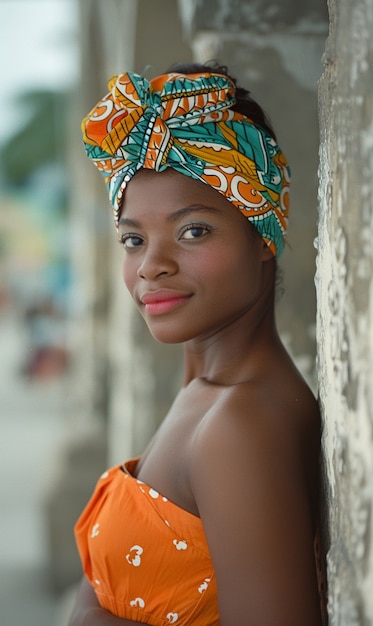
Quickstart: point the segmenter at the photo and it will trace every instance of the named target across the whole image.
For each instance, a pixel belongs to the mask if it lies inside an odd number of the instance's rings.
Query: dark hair
[[[210,61],[204,64],[196,63],[187,63],[179,62],[172,65],[167,69],[167,73],[174,72],[178,72],[184,74],[190,74],[208,72],[221,74],[230,78],[236,86],[236,103],[230,108],[248,117],[257,125],[263,128],[277,141],[276,136],[270,121],[267,115],[260,106],[251,96],[248,90],[238,85],[236,80],[230,73],[227,66],[219,64],[217,61]]]

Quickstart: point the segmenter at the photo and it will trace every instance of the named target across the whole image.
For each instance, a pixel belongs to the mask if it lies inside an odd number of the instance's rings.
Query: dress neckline
[[[141,457],[139,456],[125,462],[121,465],[119,467],[122,471],[125,474],[134,481],[136,481],[139,485],[143,485],[148,491],[149,494],[158,494],[161,499],[170,503],[170,505],[184,514],[201,523],[202,524],[201,518],[197,515],[180,506],[150,485],[146,483],[133,474],[133,470],[134,471]]]

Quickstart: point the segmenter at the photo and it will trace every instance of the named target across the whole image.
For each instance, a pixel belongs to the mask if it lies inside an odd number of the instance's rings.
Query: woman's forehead
[[[168,167],[166,171],[159,172],[143,169],[139,170],[127,185],[123,198],[122,207],[122,212],[136,206],[151,203],[159,202],[167,206],[174,206],[175,203],[189,205],[191,202],[196,204],[205,202],[223,210],[232,210],[231,203],[217,191],[205,183],[195,180]]]

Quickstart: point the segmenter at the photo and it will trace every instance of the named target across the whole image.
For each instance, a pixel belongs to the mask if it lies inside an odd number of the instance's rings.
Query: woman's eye
[[[138,236],[139,235],[131,234],[130,233],[121,236],[119,241],[122,246],[127,249],[138,247],[142,245],[143,241],[142,237]]]
[[[204,236],[209,230],[207,226],[201,225],[190,225],[184,229],[181,236],[181,239],[186,239],[191,240],[200,238]]]

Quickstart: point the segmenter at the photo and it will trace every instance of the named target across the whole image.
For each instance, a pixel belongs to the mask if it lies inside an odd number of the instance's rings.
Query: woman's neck
[[[207,337],[193,339],[184,344],[184,386],[188,385],[193,379],[202,378],[214,383],[224,385],[236,384],[249,379],[261,370],[274,350],[283,349],[276,329],[273,297],[267,299],[265,306],[259,304]]]

